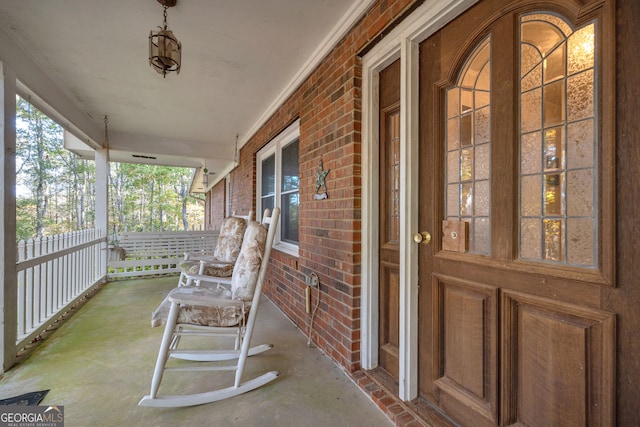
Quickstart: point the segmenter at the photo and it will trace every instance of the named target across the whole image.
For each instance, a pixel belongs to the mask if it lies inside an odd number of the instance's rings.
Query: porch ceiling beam
[[[117,132],[109,132],[109,149],[131,151],[132,146],[137,151],[157,154],[160,155],[175,155],[204,158],[213,158],[230,161],[234,160],[234,145],[228,144],[211,143],[204,145],[200,142],[149,135],[140,135]]]

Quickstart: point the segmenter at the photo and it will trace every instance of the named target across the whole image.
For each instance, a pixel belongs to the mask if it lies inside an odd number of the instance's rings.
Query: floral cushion
[[[247,227],[244,237],[242,247],[232,275],[232,298],[249,301],[253,298],[253,295],[257,281],[265,248],[267,233],[267,226],[256,222],[251,222]]]
[[[239,255],[243,239],[247,224],[244,219],[236,217],[228,217],[223,220],[213,257],[220,261],[234,263]]]
[[[202,274],[210,276],[223,277],[231,277],[233,272],[234,264],[229,262],[215,261],[206,261],[205,263],[204,270]],[[200,274],[200,261],[196,260],[186,260],[179,265],[182,272],[190,274]]]
[[[200,294],[205,295],[209,298],[214,295],[215,299],[251,301],[257,282],[265,248],[267,233],[267,227],[257,222],[252,222],[247,227],[238,259],[233,269],[231,291],[221,286],[217,288],[208,288],[192,286],[177,288],[179,292],[192,294],[196,297]],[[183,305],[179,308],[177,323],[182,324],[189,324],[205,326],[219,326],[226,327],[239,325],[248,314],[248,309],[243,304],[239,306],[215,306]],[[171,303],[167,297],[152,314],[152,327],[156,327],[166,323]]]
[[[177,322],[180,324],[189,324],[203,326],[231,327],[236,326],[244,322],[248,313],[248,308],[241,306],[225,306],[215,307],[192,305],[182,305],[179,310]],[[167,296],[153,313],[152,316],[151,327],[157,327],[165,324],[170,310],[171,302]],[[220,288],[214,292],[219,292],[221,299],[230,299],[231,295],[230,291],[224,288]],[[196,293],[202,288],[196,287],[182,287],[181,290],[192,289]],[[208,292],[212,289],[203,289]]]

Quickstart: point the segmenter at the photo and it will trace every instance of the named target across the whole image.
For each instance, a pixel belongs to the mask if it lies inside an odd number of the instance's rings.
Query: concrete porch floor
[[[4,374],[0,380],[0,399],[38,390],[51,389],[40,405],[64,405],[66,426],[212,426],[221,425],[254,426],[363,426],[371,427],[395,425],[353,380],[315,348],[307,346],[307,338],[267,299],[262,302],[252,343],[273,343],[274,348],[247,361],[244,381],[269,370],[277,370],[282,373],[276,380],[256,390],[224,401],[188,408],[145,408],[136,406],[141,397],[148,394],[153,369],[163,329],[150,327],[150,313],[177,282],[177,277],[109,282],[70,318],[51,334],[22,362]],[[183,373],[167,372],[159,390],[169,395],[180,391],[176,387],[184,376],[191,375],[203,392],[215,388],[208,373]]]

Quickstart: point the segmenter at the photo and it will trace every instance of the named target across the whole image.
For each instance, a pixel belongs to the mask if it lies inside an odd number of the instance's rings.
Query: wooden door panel
[[[504,361],[504,389],[503,403],[505,424],[561,426],[607,425],[611,422],[614,409],[612,388],[615,317],[610,313],[557,302],[520,293],[505,292],[503,298],[503,321],[505,326]]]
[[[397,378],[399,365],[398,364],[399,328],[399,316],[398,312],[399,304],[399,270],[397,264],[385,262],[380,262],[380,281],[386,285],[380,287],[380,293],[379,297],[381,309],[379,315],[379,338],[380,345],[379,352],[379,365],[392,375],[395,378]]]
[[[462,281],[449,276],[437,275],[436,280],[434,300],[436,304],[433,321],[436,334],[434,350],[434,359],[438,368],[434,380],[442,405],[457,414],[464,414],[479,423],[477,415],[480,414],[493,424],[497,421],[497,373],[498,352],[497,343],[497,288],[470,281]]]

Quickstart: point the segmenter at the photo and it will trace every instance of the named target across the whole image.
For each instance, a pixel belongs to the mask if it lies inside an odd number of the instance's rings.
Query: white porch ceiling
[[[181,73],[163,78],[148,66],[148,34],[162,24],[163,7],[155,0],[2,0],[0,5],[0,59],[15,71],[23,93],[56,111],[55,118],[82,140],[102,144],[104,140],[104,115],[108,116],[110,156],[112,160],[198,167],[205,163],[210,170],[223,173],[231,168],[237,133],[240,147],[328,51],[349,26],[371,6],[373,0],[178,0],[177,6],[168,10],[168,26],[183,44]],[[156,159],[134,158],[133,154],[151,157]],[[50,81],[40,78],[43,72]]]

